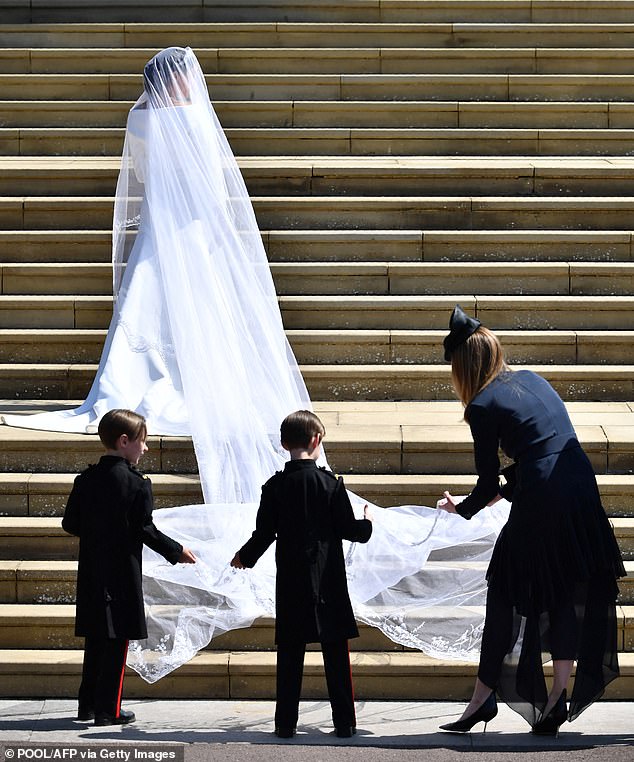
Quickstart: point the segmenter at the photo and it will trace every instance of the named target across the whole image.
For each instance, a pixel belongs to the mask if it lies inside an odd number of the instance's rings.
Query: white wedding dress
[[[114,310],[97,375],[86,401],[77,409],[26,416],[4,416],[6,424],[48,430],[92,433],[104,411],[118,406],[144,414],[150,434],[192,435],[205,503],[155,511],[158,528],[195,551],[197,564],[172,566],[147,548],[144,557],[144,583],[149,639],[131,644],[128,663],[151,683],[190,659],[216,635],[274,614],[274,558],[271,548],[252,571],[230,569],[228,561],[253,531],[261,484],[284,465],[287,455],[279,444],[279,425],[286,414],[312,405],[283,328],[269,267],[249,197],[235,160],[213,110],[199,63],[190,49],[170,48],[156,55],[145,68],[145,91],[130,112],[116,197],[113,230]],[[508,515],[509,505],[504,500],[470,520],[422,506],[374,507],[374,531],[370,543],[346,545],[349,588],[357,619],[380,628],[393,640],[437,656],[477,660],[481,636],[486,588],[484,573],[495,540]],[[360,511],[365,501],[351,493],[352,504]]]

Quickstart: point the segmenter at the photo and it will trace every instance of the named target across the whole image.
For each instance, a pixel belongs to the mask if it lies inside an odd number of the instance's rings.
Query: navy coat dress
[[[509,518],[496,543],[487,574],[489,589],[495,588],[514,609],[517,619],[515,633],[523,645],[520,656],[508,654],[504,683],[507,696],[501,696],[522,713],[520,704],[534,702],[537,696],[544,695],[543,674],[539,666],[548,649],[548,611],[574,603],[577,615],[578,631],[576,678],[570,708],[571,720],[602,693],[605,686],[618,675],[615,602],[618,592],[616,578],[626,574],[611,525],[602,506],[593,468],[579,443],[562,400],[547,381],[531,371],[504,371],[475,396],[464,412],[472,432],[478,481],[475,488],[456,509],[465,518],[470,518],[499,493],[512,502]],[[514,462],[502,471],[507,481],[501,487],[499,449]]]

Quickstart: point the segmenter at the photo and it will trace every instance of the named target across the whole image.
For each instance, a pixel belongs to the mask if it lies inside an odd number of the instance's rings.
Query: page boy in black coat
[[[275,717],[275,731],[278,737],[287,738],[294,736],[297,721],[306,643],[317,642],[321,645],[335,731],[338,737],[350,737],[355,731],[356,723],[348,641],[359,635],[348,592],[342,541],[367,542],[372,534],[372,523],[366,507],[364,519],[356,520],[342,479],[316,464],[325,430],[321,421],[311,411],[298,411],[286,417],[281,426],[281,443],[291,456],[282,472],[278,472],[264,485],[254,531],[251,538],[234,556],[231,565],[236,568],[252,567],[276,539],[276,603],[277,699]]]
[[[65,511],[62,523],[64,530],[80,538],[77,582],[75,635],[85,638],[82,680],[78,698],[78,720],[94,720],[98,726],[125,724],[135,721],[135,713],[120,709],[128,640],[147,638],[142,585],[142,548],[144,543],[172,563],[194,563],[196,559],[192,552],[159,531],[152,521],[153,498],[150,480],[135,468],[140,458],[147,450],[145,419],[133,411],[117,409],[106,413],[100,421],[98,432],[106,451],[97,465],[91,465],[76,478]]]

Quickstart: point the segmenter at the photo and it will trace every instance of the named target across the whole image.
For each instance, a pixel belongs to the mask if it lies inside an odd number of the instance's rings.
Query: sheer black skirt
[[[575,680],[570,702],[569,719],[573,719],[603,694],[606,686],[619,675],[616,612],[617,578],[626,574],[613,531],[602,506],[593,470],[583,450],[575,448],[517,465],[517,481],[510,516],[496,543],[487,575],[489,588],[479,676],[488,685],[494,687],[501,698],[532,724],[538,720],[548,698],[542,664],[550,658],[576,660]]]

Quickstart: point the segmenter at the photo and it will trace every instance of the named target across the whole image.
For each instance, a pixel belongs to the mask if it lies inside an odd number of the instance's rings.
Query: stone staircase
[[[274,276],[285,324],[319,414],[326,424],[329,459],[351,489],[380,504],[434,503],[445,487],[464,494],[474,482],[471,438],[453,394],[439,345],[456,301],[500,334],[512,363],[540,370],[562,394],[593,465],[630,574],[621,584],[619,619],[622,678],[610,686],[608,697],[634,699],[634,104],[634,0],[280,0],[114,0],[0,0],[0,410],[23,413],[72,405],[84,396],[94,375],[111,312],[110,235],[113,196],[127,111],[141,90],[141,66],[156,50],[168,45],[191,45],[200,57],[213,100],[249,186]],[[62,532],[59,519],[75,473],[101,453],[97,438],[0,427],[0,696],[74,696],[79,678],[82,645],[72,636],[76,541]],[[226,634],[168,678],[151,687],[130,674],[127,695],[177,697],[271,697],[274,693],[273,623],[263,619],[248,629]],[[358,698],[463,699],[470,694],[476,665],[435,660],[394,644],[365,626],[352,656]],[[198,502],[201,496],[190,440],[155,436],[143,465],[152,475],[158,506]],[[308,655],[304,695],[325,695],[319,654]]]

